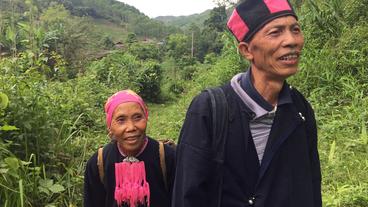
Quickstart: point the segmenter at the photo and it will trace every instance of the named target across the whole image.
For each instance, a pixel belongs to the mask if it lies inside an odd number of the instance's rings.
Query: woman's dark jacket
[[[125,157],[121,155],[115,142],[111,142],[104,147],[103,151],[104,171],[105,169],[104,184],[100,181],[97,164],[97,152],[92,156],[87,163],[84,181],[84,207],[109,207],[118,206],[114,198],[115,184],[115,163],[122,162]],[[171,203],[172,188],[174,179],[175,169],[175,152],[173,148],[165,145],[165,156],[167,175],[168,189],[166,189],[160,164],[159,151],[159,143],[155,140],[148,138],[148,143],[145,149],[137,158],[145,163],[146,177],[150,187],[150,207],[169,207]]]
[[[321,207],[321,178],[319,158],[317,148],[317,133],[314,113],[310,105],[298,91],[294,89],[290,90],[293,103],[281,105],[277,110],[261,165],[260,165],[249,127],[249,123],[252,113],[228,84],[222,87],[227,97],[229,108],[229,122],[228,135],[226,139],[225,155],[223,164],[213,159],[217,152],[212,149],[212,119],[211,105],[208,93],[204,92],[197,96],[192,102],[188,110],[184,124],[181,132],[177,149],[177,164],[172,207],[243,207],[247,206],[264,207]]]

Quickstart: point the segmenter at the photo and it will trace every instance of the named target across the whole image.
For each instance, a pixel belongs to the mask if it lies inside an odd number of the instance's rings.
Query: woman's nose
[[[127,131],[131,131],[136,129],[135,124],[132,120],[128,120],[130,121],[127,121],[126,126]]]

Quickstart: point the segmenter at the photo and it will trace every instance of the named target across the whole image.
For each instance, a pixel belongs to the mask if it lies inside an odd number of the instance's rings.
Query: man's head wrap
[[[146,119],[148,119],[148,110],[142,98],[132,90],[124,90],[116,93],[110,97],[108,99],[106,103],[104,108],[106,115],[106,120],[107,128],[110,128],[113,114],[114,111],[121,103],[132,102],[138,103],[141,107],[145,115]]]
[[[228,28],[233,34],[239,42],[249,42],[256,33],[264,26],[271,21],[277,18],[290,15],[296,18],[297,17],[289,1],[287,0],[245,0],[238,5],[234,10],[227,24]]]

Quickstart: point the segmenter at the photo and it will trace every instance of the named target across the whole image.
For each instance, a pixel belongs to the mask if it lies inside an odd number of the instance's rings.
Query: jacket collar
[[[253,112],[252,119],[256,119],[276,110],[276,108],[282,105],[292,103],[291,94],[289,86],[285,80],[285,82],[279,94],[277,107],[274,107],[265,100],[258,92],[253,85],[251,79],[251,69],[250,69],[244,73],[240,73],[234,76],[231,81],[231,85],[235,92],[249,109]]]

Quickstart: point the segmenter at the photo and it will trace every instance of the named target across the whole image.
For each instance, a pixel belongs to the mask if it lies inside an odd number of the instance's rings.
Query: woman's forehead
[[[114,111],[113,116],[118,115],[116,114],[123,115],[128,115],[134,113],[143,113],[143,110],[139,104],[135,102],[126,102],[118,105]]]

